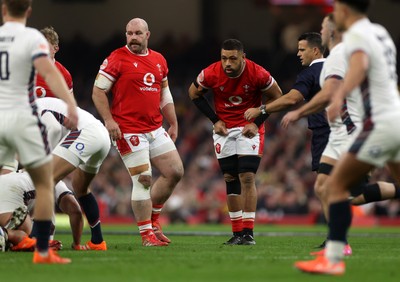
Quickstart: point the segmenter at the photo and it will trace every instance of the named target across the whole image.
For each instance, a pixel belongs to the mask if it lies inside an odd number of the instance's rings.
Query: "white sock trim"
[[[254,212],[243,212],[243,219],[255,219],[256,213]]]
[[[336,241],[328,240],[326,246],[326,258],[331,262],[336,263],[342,261],[344,257],[344,253],[343,252],[345,245],[345,243],[341,241]]]
[[[229,212],[229,215],[231,219],[237,219],[242,218],[242,210],[234,212]]]

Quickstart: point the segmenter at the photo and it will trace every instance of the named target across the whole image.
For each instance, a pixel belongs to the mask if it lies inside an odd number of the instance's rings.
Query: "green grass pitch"
[[[352,228],[349,239],[353,249],[353,256],[346,259],[346,275],[339,277],[334,277],[304,274],[293,268],[294,261],[313,258],[307,254],[323,240],[326,230],[325,226],[303,227],[261,225],[255,227],[257,244],[253,246],[225,246],[221,244],[230,237],[230,226],[222,225],[202,225],[196,226],[174,225],[165,226],[164,231],[173,242],[167,247],[142,247],[140,239],[135,226],[103,226],[104,237],[108,245],[108,252],[81,252],[69,250],[72,239],[68,229],[57,229],[56,238],[62,241],[64,246],[60,252],[62,256],[72,258],[72,263],[68,265],[32,265],[32,253],[18,253],[12,252],[0,253],[0,282],[23,281],[81,282],[104,281],[118,282],[129,281],[200,281],[204,282],[221,281],[269,281],[273,282],[286,281],[302,282],[315,281],[322,282],[326,281],[381,282],[400,281],[400,228]],[[86,226],[82,242],[89,240],[88,230]]]

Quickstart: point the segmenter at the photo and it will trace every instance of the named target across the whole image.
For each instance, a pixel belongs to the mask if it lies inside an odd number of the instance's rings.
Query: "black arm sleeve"
[[[192,100],[193,102],[200,111],[207,117],[211,120],[214,125],[219,119],[214,111],[211,107],[208,102],[204,97],[205,96],[201,96]]]
[[[254,123],[259,127],[260,127],[260,125],[264,123],[267,119],[269,116],[269,114],[267,113],[263,114],[262,114],[257,117],[253,122]]]

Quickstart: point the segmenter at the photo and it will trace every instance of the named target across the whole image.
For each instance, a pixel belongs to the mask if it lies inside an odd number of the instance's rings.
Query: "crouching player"
[[[96,175],[102,163],[108,154],[111,145],[109,135],[107,130],[101,122],[88,112],[78,108],[78,115],[80,118],[77,128],[70,129],[64,126],[65,122],[68,118],[66,104],[58,98],[40,98],[37,102],[42,121],[46,126],[50,142],[57,145],[53,147],[53,176],[55,183],[61,180],[74,171],[72,182],[72,186],[76,197],[85,215],[90,226],[91,234],[91,240],[84,245],[72,245],[75,250],[107,250],[106,242],[103,239],[101,228],[99,210],[97,202],[93,195],[89,190],[89,186],[91,182]]]
[[[35,229],[32,224],[32,220],[30,215],[33,211],[35,196],[35,189],[32,180],[27,172],[11,172],[0,176],[0,225],[6,233],[10,249],[14,251],[33,251],[35,246]],[[60,181],[55,188],[55,202],[59,209],[69,216],[74,243],[79,244],[82,233],[83,225],[82,213],[78,203],[73,194],[67,187],[64,182]],[[50,239],[49,246],[54,249],[59,249],[62,247],[61,242],[53,239],[55,229],[52,228],[51,241]],[[53,226],[55,223],[53,215]]]

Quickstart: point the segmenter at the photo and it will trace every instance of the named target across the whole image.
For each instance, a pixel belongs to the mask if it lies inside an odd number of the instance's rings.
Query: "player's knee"
[[[64,213],[68,214],[69,217],[73,216],[77,216],[82,215],[82,211],[80,206],[79,204],[75,199],[73,195],[67,195],[63,197],[60,202],[60,208]]]
[[[182,179],[184,172],[183,166],[178,166],[180,167],[175,167],[172,172],[170,176],[171,181],[176,184],[177,183]]]
[[[150,194],[151,176],[147,175],[142,175],[138,174],[140,175],[135,175],[131,177],[133,186],[132,187],[132,191],[131,200],[136,201],[141,201],[150,199]]]
[[[229,183],[227,182],[231,182],[237,180],[237,176],[234,176],[228,173],[226,173],[223,175],[225,182]]]
[[[80,206],[78,205],[74,205],[70,207],[68,211],[68,216],[71,217],[77,217],[82,216],[82,212]]]
[[[152,180],[151,175],[146,175],[140,174],[138,178],[138,182],[143,185],[146,189],[150,188]]]
[[[327,198],[327,193],[326,186],[322,183],[318,181],[317,180],[314,186],[314,191],[316,196],[321,200],[323,200]]]
[[[254,182],[255,184],[255,174],[252,172],[244,172],[239,175],[240,181],[244,186],[253,184]]]

